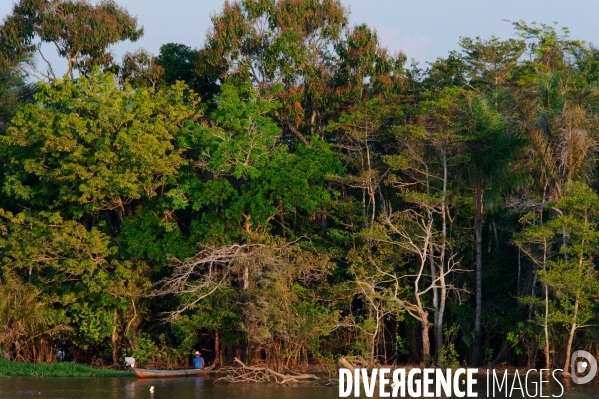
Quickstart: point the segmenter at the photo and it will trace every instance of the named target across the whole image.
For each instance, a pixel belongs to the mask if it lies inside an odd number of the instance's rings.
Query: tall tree
[[[566,349],[564,367],[565,373],[569,372],[571,351],[576,331],[580,328],[584,328],[586,323],[593,319],[593,300],[599,287],[596,270],[592,261],[593,257],[597,252],[596,248],[599,241],[599,233],[597,229],[597,222],[594,217],[599,209],[599,195],[588,187],[582,184],[572,184],[567,187],[568,193],[556,203],[556,208],[563,213],[554,222],[558,234],[565,230],[569,238],[569,242],[562,245],[561,251],[568,256],[551,262],[551,266],[542,276],[548,285],[555,289],[561,304],[562,310],[558,312],[558,318],[562,318],[562,322],[569,326],[569,331]]]
[[[461,91],[451,87],[447,87],[442,90],[422,93],[418,109],[407,123],[397,129],[402,133],[396,135],[398,155],[385,155],[385,161],[393,168],[398,168],[402,172],[400,176],[390,175],[387,183],[402,191],[405,201],[420,208],[434,224],[435,233],[429,246],[428,257],[431,280],[435,282],[432,287],[432,302],[434,313],[435,359],[439,360],[439,352],[444,348],[444,317],[449,293],[453,289],[452,280],[454,276],[447,271],[458,268],[459,256],[454,246],[457,235],[450,232],[452,216],[455,200],[452,195],[455,189],[452,184],[451,167],[459,164],[464,151],[464,138],[459,134],[460,118]]]
[[[474,194],[474,230],[475,246],[476,298],[474,332],[471,361],[477,367],[481,361],[482,345],[483,261],[482,256],[483,229],[485,214],[485,201],[485,192],[489,191],[495,198],[499,197],[506,181],[505,175],[509,168],[516,137],[507,124],[511,114],[512,102],[505,91],[505,86],[509,83],[513,70],[524,50],[524,42],[517,40],[501,41],[494,37],[488,40],[463,38],[460,42],[462,50],[461,58],[465,66],[466,81],[471,90],[464,104],[464,129],[470,145],[477,146],[469,153],[470,161],[466,171]]]
[[[308,145],[308,140],[298,127],[302,122],[313,128],[317,122],[318,112],[322,105],[322,92],[332,74],[330,61],[334,45],[340,38],[347,23],[346,11],[338,0],[316,0],[304,2],[265,0],[244,0],[236,3],[225,3],[222,13],[213,18],[213,30],[209,33],[206,45],[201,54],[201,66],[221,71],[220,78],[228,82],[242,84],[249,80],[259,87],[265,89],[280,84],[286,89],[278,94],[283,100],[284,108],[279,111],[281,123],[299,142]]]
[[[181,83],[158,92],[144,88],[118,87],[114,76],[96,71],[87,78],[58,80],[51,84],[40,84],[36,103],[26,105],[17,112],[6,132],[0,138],[4,160],[2,180],[4,201],[1,247],[3,269],[18,273],[41,289],[74,327],[73,343],[80,349],[96,348],[107,340],[111,341],[113,362],[118,362],[119,343],[130,330],[131,321],[137,318],[136,300],[148,283],[148,271],[146,262],[124,258],[112,241],[120,232],[126,218],[134,215],[142,202],[149,202],[164,190],[185,163],[178,140],[183,136],[185,123],[197,119],[199,114],[194,98],[187,98],[185,85]]]
[[[143,28],[138,28],[136,19],[112,0],[103,0],[94,6],[87,0],[21,0],[14,5],[12,14],[5,18],[0,29],[0,65],[5,67],[17,61],[25,60],[26,71],[43,80],[52,80],[56,78],[54,69],[41,51],[41,44],[52,43],[56,48],[59,55],[67,61],[67,72],[72,79],[75,71],[87,74],[96,66],[107,67],[114,63],[109,48],[112,44],[125,40],[137,41],[143,34]],[[36,68],[34,63],[24,58],[31,53],[38,53],[46,64],[46,71]]]
[[[543,218],[544,209],[540,207],[539,208],[529,212],[521,218],[521,223],[527,225],[521,233],[514,234],[515,243],[534,264],[535,269],[535,278],[537,275],[536,269],[546,273],[549,261],[556,255],[553,249],[556,239],[555,235],[551,228],[547,226]],[[543,328],[544,338],[544,344],[545,366],[548,370],[551,366],[551,354],[549,328],[549,317],[550,307],[549,288],[546,282],[543,286],[543,302],[544,310],[541,323]],[[528,300],[528,302],[533,302],[534,298]],[[533,280],[533,287],[537,283]],[[530,311],[532,314],[532,303]]]

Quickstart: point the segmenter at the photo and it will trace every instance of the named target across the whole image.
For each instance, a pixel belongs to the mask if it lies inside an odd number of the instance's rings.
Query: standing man
[[[199,351],[195,351],[195,356],[193,360],[193,365],[195,369],[203,369],[204,367],[204,361],[202,357],[201,358],[201,354]]]

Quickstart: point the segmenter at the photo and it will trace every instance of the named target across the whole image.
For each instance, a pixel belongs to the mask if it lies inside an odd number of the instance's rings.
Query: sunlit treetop
[[[53,80],[55,76],[53,68],[41,50],[41,44],[49,43],[57,49],[59,55],[67,61],[69,74],[72,79],[75,70],[87,75],[94,66],[106,67],[114,63],[109,48],[112,44],[125,40],[137,41],[143,34],[143,28],[137,28],[137,20],[112,0],[102,0],[93,6],[88,0],[21,0],[14,5],[12,14],[6,17],[0,27],[0,65],[5,67],[15,62],[27,59],[28,55],[38,53],[44,62],[46,70],[37,69],[31,61],[26,63],[27,71],[42,80]]]

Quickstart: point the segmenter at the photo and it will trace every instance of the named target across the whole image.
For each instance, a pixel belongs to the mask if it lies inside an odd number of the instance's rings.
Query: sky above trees
[[[513,34],[512,25],[504,20],[549,23],[557,21],[560,25],[570,27],[572,39],[583,39],[599,45],[599,33],[595,26],[599,3],[593,0],[571,0],[567,2],[559,0],[506,0],[502,1],[456,0],[450,2],[443,0],[408,1],[404,0],[342,0],[351,10],[350,21],[355,24],[365,23],[377,29],[382,44],[394,52],[400,50],[421,63],[433,61],[438,57],[445,57],[450,50],[455,49],[460,36],[469,37],[479,36],[486,38],[492,35],[507,38]],[[203,0],[194,2],[187,0],[118,0],[119,4],[138,17],[138,23],[145,27],[145,35],[136,43],[125,42],[113,47],[118,60],[125,52],[142,47],[156,55],[160,46],[169,42],[185,44],[193,48],[202,46],[210,21],[210,15],[223,9],[224,0]],[[11,13],[12,1],[1,1],[0,6],[0,17]],[[49,56],[57,59],[53,49],[48,49]]]

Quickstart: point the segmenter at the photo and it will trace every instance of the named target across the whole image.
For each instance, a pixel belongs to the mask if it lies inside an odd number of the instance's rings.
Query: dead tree
[[[380,234],[372,237],[373,241],[379,244],[397,248],[399,253],[394,258],[404,259],[404,263],[400,265],[390,263],[386,257],[372,257],[371,262],[374,266],[378,275],[376,283],[362,280],[358,283],[373,292],[380,292],[387,296],[412,317],[420,322],[422,327],[421,336],[423,345],[422,354],[424,363],[428,362],[430,358],[430,346],[429,329],[436,324],[430,321],[430,312],[437,312],[439,308],[428,308],[425,303],[424,297],[439,289],[443,292],[442,300],[443,306],[448,292],[452,290],[459,294],[465,291],[452,285],[450,275],[464,270],[460,269],[457,254],[448,247],[444,236],[436,230],[432,214],[423,202],[424,211],[412,209],[394,213],[387,207],[381,216],[381,227]],[[412,264],[416,272],[402,274],[397,270],[397,266],[403,267]],[[406,286],[411,286],[410,293],[406,295]],[[431,273],[431,265],[435,266]],[[438,324],[441,320],[435,320]]]
[[[174,268],[172,275],[159,281],[149,295],[151,296],[176,295],[188,294],[193,299],[182,304],[175,310],[166,314],[168,321],[174,320],[180,315],[225,285],[230,284],[237,279],[242,290],[247,290],[249,286],[249,264],[259,259],[264,263],[272,263],[276,257],[282,255],[275,250],[265,256],[269,247],[263,244],[234,244],[226,246],[204,248],[194,256],[183,260],[172,259],[171,263]]]
[[[327,255],[305,250],[295,243],[281,242],[242,244],[204,248],[191,258],[173,261],[173,274],[157,283],[151,295],[155,296],[170,295],[181,296],[182,302],[179,307],[164,316],[167,321],[175,320],[207,297],[221,289],[236,290],[234,303],[243,321],[242,327],[247,340],[249,353],[264,354],[268,363],[278,370],[285,366],[294,366],[307,359],[311,355],[310,343],[330,334],[338,325],[339,314],[320,302],[319,293],[313,288],[325,280],[330,268]],[[301,301],[312,301],[318,310],[302,311],[298,305]],[[298,284],[309,289],[299,292],[295,289]]]

